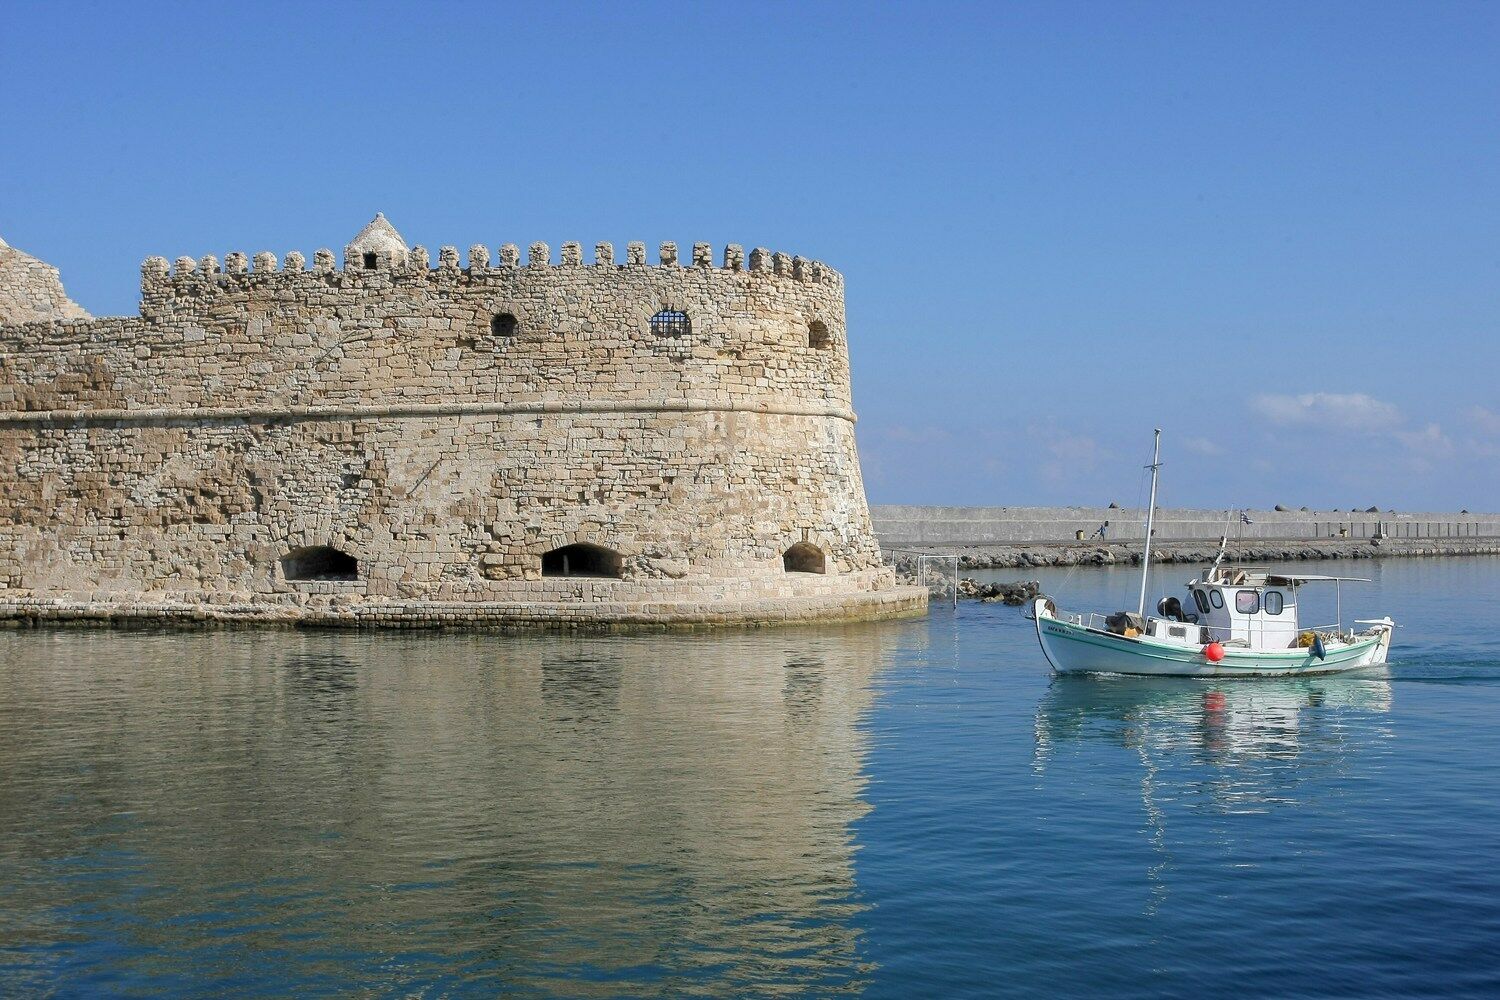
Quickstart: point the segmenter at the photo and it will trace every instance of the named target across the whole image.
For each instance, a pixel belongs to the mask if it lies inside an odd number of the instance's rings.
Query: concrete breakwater
[[[1500,513],[1403,512],[1392,510],[1247,510],[1226,516],[1225,509],[1163,509],[1158,510],[1154,528],[1157,543],[1202,541],[1216,544],[1226,530],[1232,543],[1250,545],[1262,542],[1325,542],[1421,540],[1442,544],[1460,541],[1482,544],[1487,539],[1500,545]],[[1145,511],[1137,508],[1101,507],[969,507],[877,505],[870,508],[875,532],[882,547],[945,550],[983,546],[1010,546],[1079,541],[1078,536],[1107,548],[1117,542],[1140,542],[1144,534]]]
[[[1162,509],[1157,512],[1153,559],[1165,563],[1201,563],[1213,560],[1223,533],[1229,532],[1228,559],[1269,563],[1310,560],[1500,554],[1500,514],[1422,513],[1387,511],[1248,511],[1232,513],[1203,509]],[[915,552],[957,556],[960,570],[1139,563],[1143,551],[1144,511],[1130,507],[948,507],[875,505],[871,509],[877,539],[898,571],[915,569]]]

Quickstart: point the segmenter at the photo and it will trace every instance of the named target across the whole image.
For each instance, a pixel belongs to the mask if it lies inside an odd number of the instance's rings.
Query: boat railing
[[[1298,633],[1306,633],[1335,634],[1335,636],[1351,636],[1356,631],[1336,622],[1329,622],[1329,625],[1304,625],[1298,628]]]
[[[1146,616],[1144,620],[1146,634],[1153,632],[1153,623],[1160,623],[1167,626],[1192,627],[1207,631],[1210,637],[1227,641],[1234,638],[1235,626],[1219,626],[1188,622],[1154,616]],[[1109,632],[1108,615],[1097,612],[1082,613],[1065,613],[1058,616],[1065,622],[1100,632]],[[1342,635],[1346,632],[1340,624],[1330,623],[1324,625],[1300,626],[1297,633],[1308,632]],[[1243,626],[1241,626],[1239,638],[1245,638]]]

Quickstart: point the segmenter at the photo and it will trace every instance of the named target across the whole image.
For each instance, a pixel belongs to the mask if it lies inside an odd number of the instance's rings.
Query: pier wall
[[[875,533],[883,548],[1073,542],[1078,531],[1097,541],[1094,533],[1107,520],[1106,541],[1130,541],[1144,538],[1144,509],[1096,507],[970,507],[875,505],[871,509]],[[1295,541],[1384,537],[1405,539],[1500,538],[1500,514],[1427,512],[1271,511],[1247,510],[1248,525],[1235,514],[1226,526],[1225,511],[1205,509],[1161,509],[1156,514],[1155,535],[1159,541],[1182,540],[1216,541],[1227,530],[1231,541]]]

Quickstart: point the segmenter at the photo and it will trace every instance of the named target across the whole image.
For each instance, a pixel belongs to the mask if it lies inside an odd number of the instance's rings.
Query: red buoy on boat
[[[1208,661],[1216,663],[1222,660],[1225,655],[1224,647],[1218,641],[1214,641],[1207,644],[1203,649],[1203,654]]]

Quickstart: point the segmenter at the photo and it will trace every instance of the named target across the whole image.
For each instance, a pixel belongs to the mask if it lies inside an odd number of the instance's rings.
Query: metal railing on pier
[[[930,598],[950,603],[956,612],[958,606],[959,592],[959,556],[894,548],[881,550],[883,559],[897,574],[898,578],[908,579],[915,585],[928,588]]]

